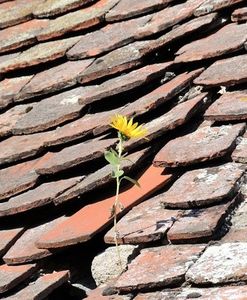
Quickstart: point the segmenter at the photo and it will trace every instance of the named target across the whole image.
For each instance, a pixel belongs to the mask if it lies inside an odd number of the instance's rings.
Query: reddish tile
[[[179,291],[175,290],[171,290],[169,289],[168,291],[164,290],[164,291],[148,293],[141,293],[136,296],[133,300],[176,300],[174,299],[182,300],[186,300],[184,299],[178,298],[178,295]]]
[[[130,0],[125,1],[121,0],[118,4],[113,7],[106,15],[106,21],[109,22],[122,20],[134,17],[140,15],[155,11],[156,10],[160,9],[168,5],[171,0],[146,0],[139,2],[132,3],[134,2]]]
[[[246,82],[247,80],[247,76],[245,68],[247,61],[247,54],[241,55],[221,60],[214,63],[202,73],[199,77],[194,80],[194,83],[205,86],[229,86]]]
[[[35,272],[37,268],[34,264],[29,264],[27,265],[15,266],[1,265],[0,268],[0,293],[3,293],[10,290],[29,277]]]
[[[69,13],[52,20],[50,20],[49,25],[41,31],[37,37],[39,41],[47,40],[52,38],[61,36],[68,32],[81,30],[86,29],[103,22],[105,13],[111,9],[115,5],[120,1],[118,0],[101,0],[90,6],[86,8]]]
[[[24,232],[24,228],[16,228],[14,229],[0,230],[0,257],[2,257],[9,249],[22,234]],[[1,287],[0,289],[1,291]]]
[[[14,295],[5,298],[6,300],[27,299],[31,299],[40,300],[44,299],[50,295],[53,291],[65,283],[69,280],[69,275],[68,271],[62,271],[58,272],[54,272],[50,274],[46,274],[37,279],[37,280],[20,291]]]
[[[55,248],[63,246],[75,244],[89,240],[98,232],[104,229],[108,225],[112,223],[112,219],[110,219],[110,209],[114,202],[115,198],[113,195],[112,197],[106,198],[96,203],[84,207],[66,221],[61,223],[55,228],[40,238],[37,244],[39,247],[48,248]],[[168,174],[162,174],[163,170],[150,166],[138,180],[142,188],[134,186],[120,193],[120,200],[124,207],[124,213],[130,209],[135,205],[143,201],[167,183],[171,179],[172,175]]]
[[[69,189],[56,198],[52,201],[56,204],[60,204],[64,202],[82,195],[90,191],[94,190],[105,185],[113,180],[111,175],[112,171],[112,167],[110,165],[106,165],[106,166],[88,175],[79,183],[73,187]],[[127,156],[128,160],[123,161],[121,167],[123,171],[124,169],[125,174],[131,171],[140,165],[147,156],[151,153],[149,148],[134,153]]]
[[[0,115],[0,137],[5,137],[9,135],[11,135],[12,131],[19,119],[20,119],[26,115],[35,105],[34,102],[33,104],[19,105],[12,108],[8,110]]]
[[[76,85],[77,81],[77,76],[83,71],[91,64],[93,60],[89,59],[85,60],[73,62],[72,61],[61,64],[55,67],[49,68],[49,69],[36,74],[24,87],[19,94],[15,96],[15,101],[19,101],[25,99],[31,98],[35,96],[40,95],[51,93],[56,91],[60,91],[63,89]]]
[[[140,244],[160,240],[165,237],[167,232],[181,212],[177,210],[168,210],[163,208],[160,202],[159,197],[154,197],[136,206],[122,218],[118,221],[117,226],[117,239],[119,243],[124,244]],[[104,238],[105,242],[108,243],[115,244],[115,231],[113,227],[111,230],[107,232]]]
[[[15,58],[11,58],[4,61],[0,63],[0,72],[3,73],[13,70],[34,66],[43,63],[55,60],[64,56],[66,51],[74,45],[81,38],[77,37],[67,38],[67,39],[48,42],[39,44],[32,47],[24,51]]]
[[[247,7],[243,7],[241,8],[235,9],[232,14],[231,16],[231,20],[234,22],[246,22],[247,20]]]
[[[29,76],[24,76],[13,78],[7,78],[0,82],[0,108],[4,108],[8,106],[11,102],[12,103],[14,98],[16,94],[18,94],[23,87],[30,81],[33,76],[33,75]],[[2,63],[1,61],[0,64]]]
[[[127,292],[136,291],[142,289],[148,290],[176,284],[183,282],[185,274],[189,267],[199,256],[206,246],[203,245],[171,245],[167,246],[163,246],[154,248],[150,248],[142,250],[140,255],[131,262],[128,266],[128,270],[122,274],[113,287],[122,292]]]
[[[66,53],[67,57],[72,60],[81,59],[87,57],[93,57],[98,55],[115,49],[121,47],[134,41],[137,36],[138,30],[147,23],[151,16],[145,16],[143,17],[123,22],[108,25],[99,30],[89,33],[81,37],[81,40]],[[133,5],[129,6],[132,7]]]
[[[39,239],[45,232],[50,230],[56,226],[60,222],[65,220],[65,217],[61,217],[59,218],[44,224],[26,230],[24,233],[16,242],[5,255],[3,259],[7,264],[12,265],[25,263],[34,261],[52,255],[50,251],[46,249],[38,249],[35,244]]]
[[[43,28],[47,25],[48,21],[49,20],[32,20],[12,27],[1,30],[0,35],[0,53],[5,53],[3,52],[8,51],[21,48],[21,47],[33,44],[36,42],[36,34]]]
[[[106,81],[99,85],[92,85],[84,88],[81,95],[80,104],[89,104],[95,101],[98,101],[104,98],[125,92],[133,89],[142,85],[147,84],[152,81],[165,74],[165,73],[169,68],[172,64],[172,62],[167,62],[163,63],[150,65],[144,67]]]
[[[155,166],[167,166],[171,167],[184,166],[190,165],[195,163],[207,161],[224,156],[232,150],[235,146],[237,137],[242,134],[246,126],[242,123],[235,125],[226,125],[219,127],[203,127],[198,129],[194,132],[178,138],[172,140],[165,145],[156,156],[153,162]]]
[[[177,105],[172,109],[163,115],[145,124],[145,128],[148,130],[147,139],[149,140],[143,139],[129,140],[126,144],[125,148],[128,150],[138,146],[141,144],[146,143],[156,138],[163,136],[167,131],[172,130],[182,125],[192,118],[196,114],[204,108],[208,101],[207,94],[203,93],[196,97]]]
[[[48,0],[38,5],[33,11],[34,16],[36,16],[40,18],[43,17],[48,17],[58,15],[80,7],[85,5],[93,1],[94,0],[82,0],[84,1],[76,0]]]
[[[247,93],[245,92],[238,91],[236,92],[227,92],[225,93],[211,105],[205,113],[204,116],[205,119],[215,121],[220,121],[241,120],[245,120],[247,119]],[[243,101],[243,99],[246,99],[246,101]]]
[[[247,256],[247,243],[224,243],[222,244],[209,246],[201,256],[196,262],[188,271],[186,274],[186,279],[191,282],[197,284],[217,284],[231,282],[242,281],[246,280]]]
[[[195,10],[194,15],[197,16],[203,15],[211,12],[219,10],[225,8],[229,7],[238,3],[244,2],[244,0],[204,0],[203,4],[201,5]]]
[[[202,209],[198,209],[186,210],[181,217],[177,220],[175,222],[169,230],[167,234],[167,239],[173,243],[186,241],[187,242],[199,239],[211,238],[227,216],[228,214],[228,209],[232,202],[228,202],[228,203],[207,208]]]
[[[58,196],[69,188],[77,184],[81,179],[81,177],[75,177],[73,178],[67,179],[46,183],[42,184],[34,189],[28,191],[16,196],[11,198],[6,202],[0,203],[0,216],[14,215],[22,212],[32,210],[32,209],[46,205],[52,202],[54,198]]]
[[[44,99],[36,104],[30,111],[19,119],[13,127],[12,131],[15,135],[24,134],[28,134],[43,131],[50,128],[61,124],[67,121],[75,119],[79,117],[81,111],[86,105],[80,105],[78,102],[81,97],[82,88],[77,88],[56,95],[48,98]]]
[[[118,295],[118,294],[107,296],[103,296],[102,294],[104,290],[107,286],[106,285],[102,285],[89,292],[88,296],[87,297],[88,300],[131,300],[132,298],[132,296],[130,295]]]
[[[7,198],[24,191],[30,188],[36,184],[38,178],[38,174],[34,171],[37,160],[31,160],[33,161],[29,161],[25,162],[3,169],[0,170],[0,200]]]
[[[123,47],[112,51],[97,59],[83,72],[79,78],[80,83],[85,83],[91,81],[110,75],[122,72],[133,68],[141,64],[141,60],[144,55],[146,50],[142,51],[143,48],[147,47],[149,41],[143,41],[139,42],[136,42]]]
[[[247,24],[235,25],[237,24],[229,24],[218,30],[216,33],[215,33],[208,36],[202,39],[197,40],[184,46],[177,51],[176,55],[179,55],[175,58],[175,62],[179,63],[183,62],[199,61],[203,59],[206,59],[219,56],[236,51],[242,49],[247,38]]]
[[[213,167],[189,171],[182,175],[172,186],[168,191],[160,195],[160,200],[164,205],[165,207],[180,208],[198,207],[213,204],[227,198],[233,197],[236,193],[239,187],[238,182],[245,170],[244,166],[240,164],[230,163],[225,164],[217,167]]]
[[[246,148],[247,142],[247,134],[244,134],[243,138],[240,139],[238,144],[237,145],[237,146],[233,152],[231,156],[233,161],[237,162],[246,163],[247,163],[247,146]]]
[[[234,242],[243,242],[247,243],[247,228],[245,227],[243,228],[230,228],[229,232],[220,240],[223,242],[231,243]],[[246,216],[247,215],[243,216],[246,217]]]
[[[84,163],[91,161],[95,159],[103,156],[105,150],[111,148],[116,142],[116,138],[101,140],[97,139],[91,140],[67,147],[57,152],[50,152],[45,155],[42,159],[43,163],[41,161],[36,171],[39,174],[53,174]]]

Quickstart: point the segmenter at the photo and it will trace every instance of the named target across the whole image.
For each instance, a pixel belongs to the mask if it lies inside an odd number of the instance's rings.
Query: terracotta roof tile
[[[15,229],[0,230],[0,256],[2,257],[16,241],[22,234],[24,232],[24,228],[13,228]]]
[[[20,283],[26,279],[35,272],[37,268],[34,264],[29,264],[27,265],[14,266],[2,265],[0,267],[0,279],[1,277],[0,286],[0,293],[3,293],[10,290]]]
[[[224,8],[229,7],[235,4],[240,3],[245,1],[241,0],[204,0],[204,1],[195,11],[194,13],[196,17],[197,16],[203,15],[209,13],[213,11],[216,11]]]
[[[241,124],[233,125],[224,125],[220,127],[206,127],[200,128],[196,131],[192,133],[175,139],[167,143],[160,151],[156,156],[154,160],[154,165],[157,166],[170,166],[168,167],[184,166],[206,161],[221,157],[231,152],[234,148],[236,144],[236,140],[238,136],[242,134],[245,129],[245,124]]]
[[[232,156],[233,161],[238,162],[246,163],[247,161],[247,151],[246,147],[247,143],[247,134],[245,133],[243,137],[240,139],[238,144],[237,145],[236,149],[233,151]]]
[[[247,21],[247,8],[245,7],[241,7],[243,8],[239,8],[235,10],[234,10],[231,16],[231,20],[234,22],[242,22]]]

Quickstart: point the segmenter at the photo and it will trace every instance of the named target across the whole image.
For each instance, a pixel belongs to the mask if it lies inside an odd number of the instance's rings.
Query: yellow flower
[[[132,138],[139,138],[144,137],[148,134],[147,129],[143,128],[142,125],[139,125],[139,127],[137,122],[133,124],[133,118],[132,118],[128,121],[127,117],[126,116],[118,115],[114,115],[116,116],[112,117],[110,126],[116,129],[117,130],[127,138],[129,139]]]

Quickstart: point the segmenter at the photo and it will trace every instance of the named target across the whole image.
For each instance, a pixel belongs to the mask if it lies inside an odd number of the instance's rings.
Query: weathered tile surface
[[[225,93],[211,105],[205,113],[204,116],[205,119],[215,121],[219,121],[242,120],[246,120],[247,118],[247,92],[244,92],[239,91],[235,92],[227,92]]]
[[[168,210],[163,207],[160,202],[160,198],[154,197],[136,206],[121,219],[117,224],[117,230],[118,232],[117,237],[118,243],[125,244],[138,244],[160,240],[165,237],[165,235],[173,223],[180,213],[180,211],[176,210]],[[113,227],[111,230],[107,232],[104,238],[105,242],[115,244],[115,231]]]
[[[128,270],[121,275],[114,285],[117,290],[125,292],[129,292],[133,290],[160,288],[174,284],[178,284],[184,280],[184,276],[189,267],[198,257],[205,247],[204,245],[171,245],[167,246],[164,246],[142,250],[140,255],[128,265]]]
[[[233,161],[237,162],[246,163],[247,161],[247,137],[246,132],[243,137],[239,140],[239,142],[237,146],[233,152],[231,156],[232,157]]]
[[[6,263],[12,265],[25,263],[40,259],[51,255],[52,254],[49,250],[45,249],[41,249],[37,248],[36,243],[39,239],[41,235],[55,227],[58,223],[65,220],[65,217],[62,217],[46,223],[26,230],[24,233],[16,242],[4,256],[3,259]]]
[[[229,7],[235,4],[240,3],[245,1],[241,0],[204,0],[202,4],[194,11],[194,15],[197,16],[203,15],[208,13],[222,9],[226,7]]]
[[[77,82],[77,76],[83,71],[91,64],[93,60],[89,59],[85,60],[73,62],[72,61],[61,64],[57,66],[41,72],[36,74],[24,87],[19,94],[15,97],[15,101],[19,101],[24,99],[31,98],[35,96],[40,95],[51,93],[56,91],[60,91],[65,88],[75,85]]]
[[[198,207],[213,204],[227,198],[233,197],[236,193],[239,187],[237,183],[238,181],[244,173],[245,168],[242,164],[229,163],[219,166],[189,171],[182,175],[172,186],[168,191],[160,195],[160,201],[167,207],[181,208]]]
[[[14,229],[0,230],[0,257],[2,257],[9,249],[15,242],[20,236],[24,231],[24,228],[16,228]]]
[[[13,102],[13,100],[16,94],[18,94],[23,87],[31,80],[32,76],[33,75],[29,76],[24,76],[13,78],[7,78],[0,82],[0,108],[4,108],[6,107]],[[1,65],[1,61],[0,63]]]
[[[178,63],[183,62],[197,61],[214,57],[220,56],[224,54],[230,53],[238,50],[243,49],[245,43],[247,39],[247,24],[235,25],[237,24],[228,24],[219,30],[215,33],[210,35],[205,38],[198,40],[192,42],[184,46],[177,51],[176,55],[178,55],[174,61]]]
[[[231,16],[231,20],[234,22],[243,22],[247,21],[247,8],[245,7],[244,7],[234,10]]]
[[[25,265],[15,266],[1,265],[0,268],[0,293],[2,293],[10,290],[26,279],[33,274],[36,270],[36,266],[33,264],[29,264]]]
[[[80,116],[80,112],[84,107],[83,103],[81,106],[78,102],[81,97],[82,88],[76,88],[45,99],[36,104],[32,109],[16,122],[12,131],[15,134],[26,134],[43,131],[49,128],[54,127],[63,123],[69,120],[73,120]]]
[[[245,67],[247,62],[247,54],[243,54],[245,55],[241,55],[225,59],[220,60],[214,63],[208,68],[197,78],[193,81],[196,84],[208,86],[229,86],[246,82],[247,80],[247,75]]]
[[[160,151],[156,156],[153,162],[155,166],[167,166],[172,167],[189,165],[200,162],[207,161],[224,156],[232,150],[234,149],[236,142],[237,137],[242,134],[245,128],[245,124],[239,124],[235,125],[226,125],[219,127],[205,127],[197,129],[195,132],[189,134],[175,139],[167,143]]]
[[[115,4],[119,2],[119,0],[101,0],[90,6],[86,8],[69,13],[57,18],[50,21],[48,26],[42,30],[38,36],[38,40],[45,40],[60,36],[68,32],[80,30],[84,29],[89,28],[102,22],[104,18],[104,14],[112,8]]]
[[[88,205],[80,210],[66,221],[60,223],[57,227],[43,235],[38,241],[37,245],[42,248],[55,248],[68,245],[71,245],[90,240],[93,236],[113,221],[110,218],[110,209],[115,201],[115,196],[106,198],[96,203]],[[173,175],[169,174],[162,174],[164,170],[150,166],[138,180],[142,188],[135,186],[132,187],[127,190],[120,193],[120,200],[124,207],[124,212],[126,212],[134,206],[147,198],[170,181]],[[153,177],[153,181],[149,179]]]
[[[43,63],[55,60],[64,56],[66,51],[74,45],[81,37],[73,37],[62,40],[54,41],[39,44],[32,47],[20,53],[17,57],[8,59],[0,63],[0,72],[2,73],[23,68],[37,65]]]
[[[43,206],[50,203],[59,195],[80,181],[81,177],[76,177],[74,178],[66,179],[53,182],[45,183],[33,189],[11,198],[6,202],[0,203],[0,216],[13,215],[39,207]]]
[[[224,243],[220,245],[212,245],[208,247],[202,255],[197,261],[189,270],[186,275],[187,280],[197,284],[211,283],[215,284],[231,282],[246,280],[247,256],[247,243]]]
[[[145,16],[140,18],[118,23],[108,25],[99,30],[89,33],[81,37],[80,41],[74,46],[66,53],[69,59],[81,59],[87,57],[93,57],[98,55],[115,49],[134,41],[137,36],[139,28],[140,28],[146,24],[150,18],[150,16]]]
[[[65,283],[69,280],[69,275],[68,271],[64,271],[56,272],[54,270],[54,272],[50,274],[46,274],[37,279],[34,283],[29,285],[14,295],[4,298],[7,300],[27,299],[31,299],[40,300],[45,299],[51,293],[60,286]]]
[[[105,150],[111,148],[116,142],[116,138],[101,140],[98,139],[80,143],[72,146],[67,147],[57,152],[49,152],[44,156],[43,161],[35,171],[39,174],[51,174],[59,172],[80,164],[88,162],[100,157],[102,157]]]

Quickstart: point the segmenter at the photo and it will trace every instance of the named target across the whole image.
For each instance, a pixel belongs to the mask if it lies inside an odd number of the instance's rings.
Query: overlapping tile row
[[[245,174],[247,157],[246,146],[246,61],[247,37],[245,4],[243,0],[192,0],[182,1],[170,0],[140,1],[118,0],[64,0],[0,1],[0,165],[0,253],[2,261],[0,268],[0,293],[7,299],[44,299],[69,280],[68,268],[61,268],[55,262],[68,246],[76,257],[76,244],[86,247],[88,241],[98,236],[102,239],[102,231],[108,229],[104,238],[107,246],[113,243],[116,236],[120,244],[137,244],[145,248],[129,265],[127,269],[106,288],[100,286],[88,299],[183,299],[199,297],[205,299],[241,297],[245,295],[246,285],[237,288],[233,285],[245,280],[246,232],[246,205]],[[116,136],[109,125],[110,118],[118,112],[143,123],[149,132],[147,139],[128,140],[125,145],[128,160],[124,161],[124,171],[139,179],[141,189],[135,186],[124,186],[119,195],[125,209],[119,215],[117,236],[113,228],[110,209],[115,199],[110,167],[104,162],[104,150],[116,146]]]

